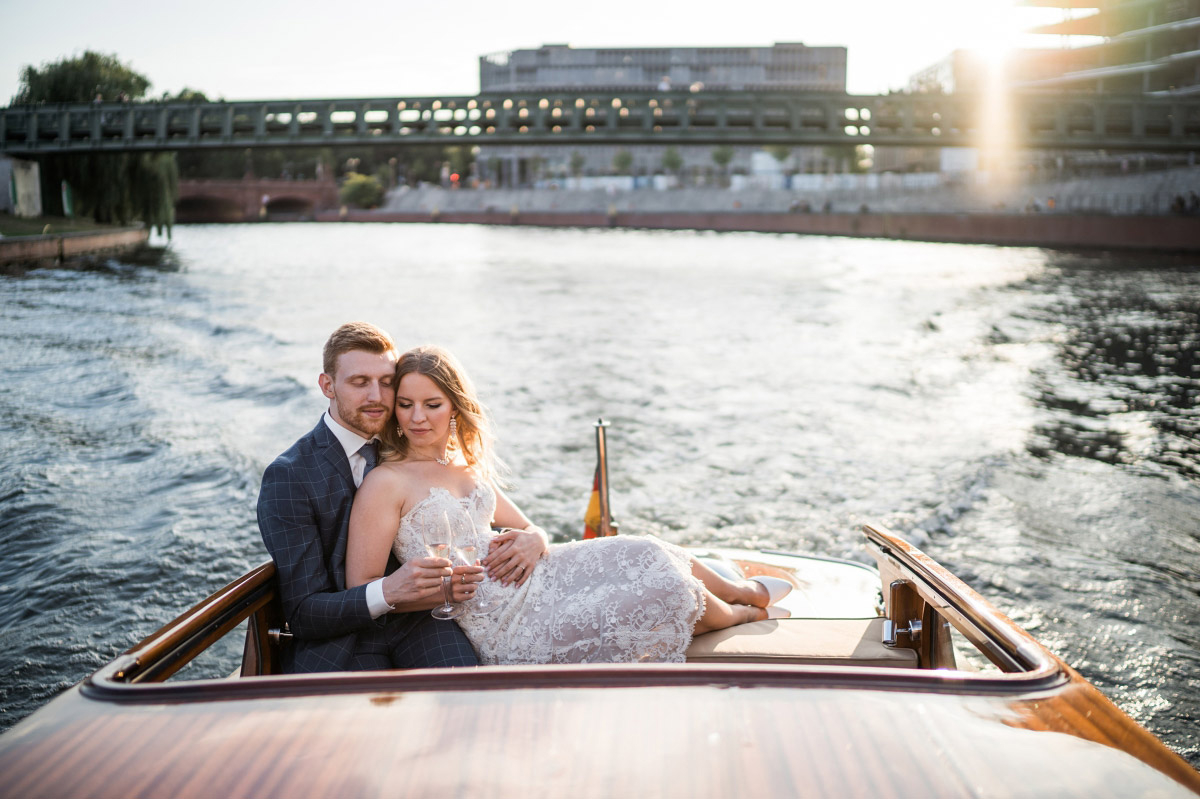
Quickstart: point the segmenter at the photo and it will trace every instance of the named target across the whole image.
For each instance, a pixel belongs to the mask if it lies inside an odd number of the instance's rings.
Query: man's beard
[[[353,408],[346,407],[340,400],[335,400],[340,420],[347,426],[355,429],[365,438],[371,438],[382,433],[387,423],[391,419],[391,415],[387,413],[385,406],[375,405],[366,405]],[[375,408],[384,408],[385,414],[377,420],[366,416],[362,411]]]

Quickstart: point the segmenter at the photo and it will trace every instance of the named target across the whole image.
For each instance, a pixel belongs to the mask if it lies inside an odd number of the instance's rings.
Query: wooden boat
[[[784,603],[793,616],[698,636],[685,664],[548,666],[290,675],[278,674],[280,609],[269,562],[229,584],[0,736],[0,795],[19,797],[129,797],[585,796],[921,796],[1192,796],[1200,792],[1200,774],[1105,698],[1098,690],[953,575],[902,539],[880,527],[865,528],[866,541],[879,567],[778,552],[710,551],[697,554],[731,560],[746,573],[790,578],[797,587]],[[245,633],[238,673],[223,679],[187,679],[187,666],[224,636]]]

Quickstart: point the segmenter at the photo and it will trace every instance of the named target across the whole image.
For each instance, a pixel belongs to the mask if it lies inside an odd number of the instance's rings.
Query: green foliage
[[[384,190],[378,179],[373,176],[350,172],[339,190],[339,201],[345,205],[352,205],[362,208],[369,208],[377,206],[384,196]]]
[[[437,183],[438,177],[436,167],[418,155],[411,160],[407,165],[406,176],[410,185],[414,185],[422,181]]]
[[[452,146],[444,149],[443,154],[449,165],[450,171],[459,175],[461,179],[465,179],[469,172],[472,159],[469,147]]]
[[[628,174],[633,164],[633,157],[631,153],[624,149],[619,149],[614,155],[612,164],[614,171],[618,174]]]
[[[791,148],[785,145],[773,145],[766,148],[769,153],[774,157],[777,162],[781,164],[787,160],[791,153]]]
[[[721,145],[714,148],[711,152],[711,157],[713,161],[718,167],[721,174],[720,181],[721,185],[727,185],[728,181],[726,174],[728,166],[733,159],[735,154],[733,147],[729,145]]]
[[[391,167],[387,164],[381,164],[376,169],[373,175],[375,179],[385,191],[394,187],[394,182]]]
[[[48,214],[63,214],[60,185],[65,180],[74,190],[77,213],[91,216],[100,224],[127,224],[140,219],[150,226],[169,231],[174,220],[174,205],[178,192],[178,172],[174,153],[105,153],[82,155],[48,155],[41,160],[43,207]],[[22,72],[20,90],[12,102],[26,104],[92,101],[97,95],[107,101],[142,98],[150,84],[150,80],[123,64],[114,56],[87,51],[83,55],[43,65],[40,69],[28,66]]]
[[[209,98],[201,91],[184,87],[174,98],[170,98],[168,94],[164,93],[164,99],[177,101],[187,102],[204,103],[209,102]]]
[[[733,158],[735,153],[733,147],[728,145],[721,145],[714,148],[711,152],[711,157],[714,163],[722,169],[726,168]]]
[[[127,225],[137,220],[168,234],[174,222],[174,205],[178,192],[178,173],[173,153],[113,153],[81,156],[49,156],[42,161],[42,181],[43,207],[47,214],[62,215],[60,186],[64,180],[75,189],[75,211],[77,215],[90,216],[96,223]]]
[[[12,105],[65,102],[90,102],[98,96],[109,102],[124,98],[131,99],[142,98],[150,85],[150,80],[119,61],[116,56],[97,53],[89,50],[80,56],[42,65],[40,69],[25,65],[21,75],[21,84],[17,95],[12,98]]]
[[[664,152],[662,158],[662,166],[665,171],[670,174],[676,173],[683,167],[683,159],[675,146],[668,146]]]

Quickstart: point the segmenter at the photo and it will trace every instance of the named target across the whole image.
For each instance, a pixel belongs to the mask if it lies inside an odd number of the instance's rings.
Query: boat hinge
[[[283,629],[275,627],[269,628],[267,632],[268,637],[273,643],[278,644],[283,642],[292,640],[294,636],[285,624]]]
[[[884,623],[883,638],[884,645],[894,648],[897,644],[897,637],[901,635],[905,635],[909,637],[911,644],[914,646],[919,643],[922,629],[922,622],[918,619],[913,619],[909,621],[909,626],[904,628],[898,628],[896,623],[890,619],[885,619]]]

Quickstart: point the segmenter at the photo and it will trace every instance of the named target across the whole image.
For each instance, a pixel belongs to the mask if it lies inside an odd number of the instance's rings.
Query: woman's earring
[[[455,442],[457,435],[457,421],[456,416],[452,416],[449,426],[449,436],[450,442]]]
[[[402,426],[398,420],[396,426],[398,437],[402,439],[404,436],[404,432]]]

